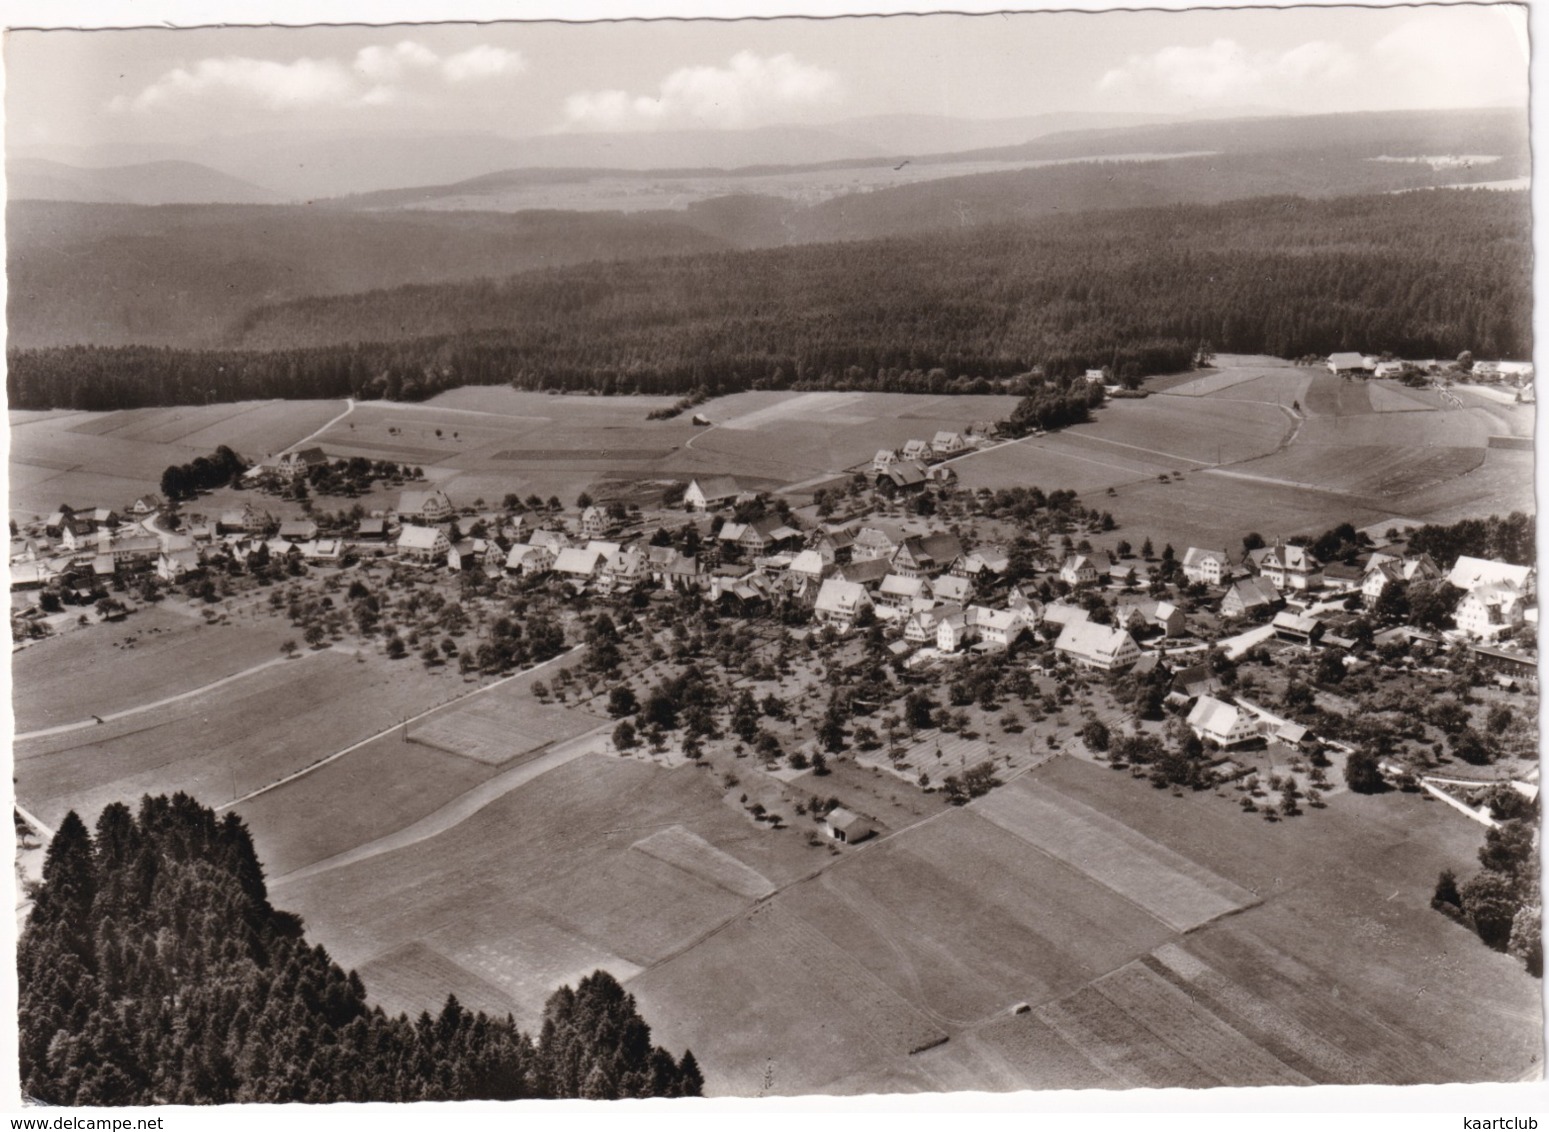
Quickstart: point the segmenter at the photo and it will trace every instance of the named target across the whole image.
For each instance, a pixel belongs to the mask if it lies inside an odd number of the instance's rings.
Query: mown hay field
[[[668,770],[634,761],[587,754],[522,784],[438,836],[275,886],[275,900],[306,917],[310,933],[346,965],[389,970],[401,1001],[433,1005],[455,988],[413,974],[426,964],[425,947],[509,997],[519,1018],[531,1025],[554,987],[602,965],[624,979],[683,948],[752,905],[749,885],[758,877],[784,884],[817,862],[819,851],[755,823],[722,801],[720,790],[694,765]],[[276,808],[308,778],[274,792],[275,808],[251,818],[258,836],[280,818]],[[350,783],[361,806],[373,805],[368,782],[358,776]],[[702,862],[682,852],[702,841],[714,851]],[[391,766],[386,751],[374,764]]]
[[[605,719],[577,708],[539,701],[527,690],[511,683],[476,695],[409,728],[408,740],[492,765],[500,765],[563,739],[572,738],[594,728]]]
[[[103,725],[17,743],[14,755],[19,801],[49,825],[73,807],[91,824],[105,804],[150,793],[185,791],[213,806],[276,781],[375,733],[398,717],[431,706],[450,691],[450,685],[426,680],[423,670],[373,657],[361,663],[349,654],[326,650],[262,671],[195,697]],[[353,803],[337,798],[340,808]]]
[[[209,625],[199,616],[197,605],[172,609],[165,603],[141,609],[132,617],[120,622],[102,622],[40,640],[15,653],[11,665],[13,704],[18,734],[86,720],[191,691],[278,657],[281,643],[294,635],[278,623],[266,620],[255,625]]]

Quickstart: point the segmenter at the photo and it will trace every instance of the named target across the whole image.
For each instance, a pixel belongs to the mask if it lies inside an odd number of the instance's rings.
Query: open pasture
[[[362,664],[348,654],[327,651],[265,670],[207,693],[97,727],[17,743],[14,753],[18,798],[50,825],[73,807],[93,821],[103,805],[147,793],[186,791],[211,806],[259,788],[369,736],[394,717],[430,706],[443,693],[439,682],[426,682],[423,672],[372,657]],[[340,703],[350,703],[352,711],[340,711]]]
[[[165,606],[146,608],[124,622],[101,623],[39,641],[14,655],[11,668],[16,730],[22,733],[116,712],[198,688],[277,657],[281,643],[291,635],[278,624],[253,626],[208,625],[193,613],[176,611]]]
[[[755,824],[721,800],[721,792],[697,766],[667,770],[631,760],[586,755],[525,782],[438,836],[273,886],[276,902],[305,916],[310,933],[345,965],[388,968],[403,1007],[437,1005],[449,987],[413,973],[427,964],[424,947],[510,997],[519,1018],[530,1024],[556,986],[602,965],[623,979],[687,945],[751,905],[754,877],[781,884],[813,866],[816,850]],[[347,783],[353,794],[331,802],[341,809],[379,804],[369,776],[358,773]],[[260,842],[289,817],[274,807],[251,817]],[[701,840],[715,851],[702,860],[683,852]],[[275,792],[275,803],[307,782],[309,776]],[[412,819],[405,811],[389,827],[396,830]],[[395,805],[413,806],[413,795],[405,791]],[[434,764],[405,772],[434,775]],[[469,759],[450,762],[483,769]],[[392,764],[385,751],[375,765]]]
[[[1024,777],[974,803],[975,810],[992,822],[1142,908],[1180,933],[1254,903],[1255,895],[1092,808]]]
[[[1371,499],[1403,497],[1469,473],[1484,463],[1485,453],[1483,447],[1400,447],[1373,445],[1343,445],[1297,444],[1293,448],[1265,459],[1237,465],[1230,469],[1235,475],[1252,475],[1298,487],[1330,490]]]
[[[1449,408],[1438,393],[1430,389],[1413,389],[1396,382],[1374,380],[1369,382],[1369,395],[1374,412],[1390,412],[1433,411]]]
[[[776,898],[847,953],[859,957],[880,980],[945,1026],[971,1026],[1004,1011],[1017,1001],[1043,1002],[1059,996],[1172,937],[1170,929],[1147,911],[1074,867],[1053,858],[969,809],[914,827],[858,853]]]
[[[284,786],[241,803],[236,809],[252,831],[256,846],[270,876],[277,877],[386,836],[422,818],[496,774],[496,767],[417,743],[406,743],[397,729]]]
[[[574,737],[594,728],[605,719],[558,703],[543,704],[530,694],[530,686],[513,683],[483,692],[409,727],[408,740],[496,766],[558,741]]]
[[[674,826],[650,835],[631,846],[636,851],[683,870],[699,878],[747,899],[761,899],[775,892],[774,886],[764,876],[735,858],[717,849],[701,837],[679,826]]]
[[[914,1050],[946,1038],[947,1032],[869,971],[870,957],[842,949],[779,901],[763,903],[692,949],[692,962],[663,964],[632,979],[628,987],[652,1025],[654,1039],[673,1049],[694,1048],[712,1095],[794,1094],[823,1091],[825,1086],[871,1064],[903,1061]]]
[[[1188,380],[1167,382],[1165,390],[1159,383],[1148,383],[1147,387],[1158,393],[1163,392],[1172,396],[1201,397],[1213,395],[1237,385],[1254,379],[1257,375],[1252,370],[1229,368],[1194,377]]]
[[[1217,401],[1255,401],[1295,410],[1304,403],[1308,387],[1316,375],[1315,371],[1299,367],[1290,369],[1272,369],[1216,392],[1211,399]]]

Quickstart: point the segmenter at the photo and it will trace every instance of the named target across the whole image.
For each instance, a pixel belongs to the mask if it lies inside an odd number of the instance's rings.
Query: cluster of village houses
[[[1040,602],[1029,585],[1001,585],[1009,560],[1003,547],[966,544],[952,533],[909,534],[895,524],[866,519],[802,531],[774,513],[747,523],[716,515],[757,498],[730,477],[695,478],[684,493],[685,509],[697,514],[704,541],[699,555],[652,543],[646,530],[617,538],[621,524],[601,506],[588,506],[570,523],[552,515],[466,514],[439,489],[405,490],[388,513],[362,520],[348,537],[325,536],[310,518],[274,523],[249,505],[171,532],[155,524],[162,501],[143,495],[124,511],[63,509],[12,540],[12,588],[41,588],[67,572],[99,578],[149,572],[174,583],[227,556],[244,562],[257,552],[324,566],[341,564],[347,551],[387,554],[422,567],[522,577],[549,576],[574,590],[608,595],[649,581],[671,591],[694,590],[750,616],[790,601],[809,607],[814,621],[843,634],[872,619],[889,628],[894,653],[916,666],[970,651],[1006,650],[1021,634],[1043,627],[1059,656],[1087,669],[1113,673],[1164,662],[1191,638],[1183,610],[1174,602],[1145,595],[1154,564],[1091,550],[1048,562],[1048,574],[1069,586],[1069,598]],[[1179,564],[1187,582],[1206,586],[1223,618],[1250,627],[1233,640],[1240,649],[1271,639],[1311,648],[1340,646],[1348,598],[1359,593],[1370,608],[1390,582],[1435,581],[1443,575],[1430,557],[1376,549],[1357,565],[1320,562],[1304,547],[1278,541],[1235,558],[1222,549],[1189,547]],[[1536,683],[1536,659],[1497,642],[1536,617],[1534,568],[1462,557],[1446,579],[1464,592],[1456,610],[1454,634],[1491,666]],[[1230,746],[1285,722],[1212,696],[1196,696],[1190,721],[1202,736]],[[915,456],[883,452],[871,467],[878,481],[915,462]],[[1110,590],[1112,618],[1093,620],[1083,597]],[[957,434],[937,435],[936,460],[969,442]],[[461,525],[484,536],[463,538]]]

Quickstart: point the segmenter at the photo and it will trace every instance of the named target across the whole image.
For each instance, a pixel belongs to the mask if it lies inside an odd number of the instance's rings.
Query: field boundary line
[[[216,812],[224,811],[297,780],[356,750],[437,712],[489,691],[541,669],[571,654],[583,646],[575,645],[547,660],[515,673],[399,721],[387,728],[304,767],[267,785],[215,807]]]
[[[14,742],[47,737],[95,727],[134,715],[150,711],[201,695],[222,686],[248,677],[273,667],[291,662],[291,658],[282,656],[263,662],[199,687],[155,701],[80,721],[27,732],[19,732],[14,735]],[[304,660],[310,656],[321,655],[329,650],[304,653],[299,659]]]
[[[574,738],[550,745],[549,749],[479,784],[410,824],[383,836],[270,879],[270,885],[300,881],[406,848],[450,831],[514,790],[593,751],[592,741],[609,729],[608,723]],[[322,764],[314,764],[308,771]]]

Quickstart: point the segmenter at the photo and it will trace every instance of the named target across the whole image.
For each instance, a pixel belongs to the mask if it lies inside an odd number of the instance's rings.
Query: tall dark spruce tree
[[[185,794],[143,798],[137,815],[120,802],[104,809],[93,835],[73,811],[66,816],[48,848],[42,882],[18,947],[20,1066],[23,1093],[42,1102],[67,1105],[130,1105],[253,1102],[340,1102],[579,1097],[598,1099],[699,1096],[704,1081],[691,1051],[680,1060],[652,1042],[632,996],[602,970],[551,996],[536,1044],[513,1020],[469,1012],[450,995],[438,1013],[391,1017],[368,1004],[362,980],[333,963],[323,947],[307,945],[299,917],[272,908],[249,831],[235,813],[220,817]]]

